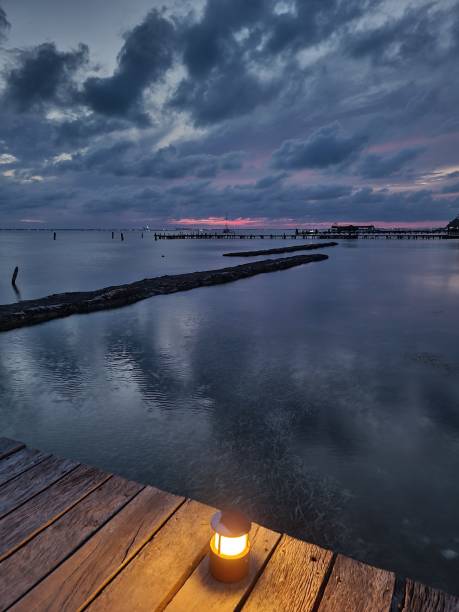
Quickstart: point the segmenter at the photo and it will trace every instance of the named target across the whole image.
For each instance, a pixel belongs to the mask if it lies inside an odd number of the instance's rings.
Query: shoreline
[[[327,243],[313,244],[306,244],[275,248],[269,249],[248,251],[228,252],[223,254],[224,257],[249,257],[263,255],[288,253],[298,251],[313,250],[330,247],[339,245],[337,242],[325,242]]]
[[[125,306],[158,295],[164,295],[197,288],[232,282],[260,274],[278,271],[309,263],[327,260],[329,256],[321,254],[303,255],[277,259],[269,259],[220,269],[148,278],[128,284],[113,286],[86,292],[70,292],[51,295],[41,298],[0,305],[0,332],[40,323],[76,314],[83,314]]]

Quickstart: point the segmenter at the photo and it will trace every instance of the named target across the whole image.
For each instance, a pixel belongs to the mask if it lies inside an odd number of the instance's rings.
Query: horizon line
[[[200,231],[204,230],[217,232],[226,230],[225,226],[220,227],[210,226],[191,226],[175,227],[147,228],[138,226],[132,227],[62,227],[54,226],[38,227],[0,227],[0,231],[33,231],[37,232],[68,231],[89,231],[112,232],[144,232],[148,233],[177,231],[181,232],[192,231]],[[402,224],[398,225],[392,224],[384,226],[380,226],[370,223],[334,223],[326,227],[310,226],[305,227],[300,225],[289,227],[262,226],[258,227],[243,226],[231,227],[231,231],[274,231],[278,232],[305,231],[326,231],[339,226],[345,227],[347,226],[362,227],[367,226],[379,230],[403,229],[408,230],[440,230],[447,229],[448,221],[442,223],[428,225]]]

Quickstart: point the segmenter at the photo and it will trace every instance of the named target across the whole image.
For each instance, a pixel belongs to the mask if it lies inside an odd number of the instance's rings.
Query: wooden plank
[[[244,611],[271,612],[290,611],[312,611],[321,592],[321,588],[329,570],[333,557],[332,552],[288,536],[283,536],[280,542],[243,608]]]
[[[209,542],[211,533],[209,523],[211,517],[215,510],[210,507],[188,499],[169,520],[158,533],[124,569],[114,579],[89,606],[90,611],[101,610],[120,611],[133,610],[137,612],[163,609],[181,587],[205,555]]]
[[[22,443],[5,437],[0,437],[0,460],[6,457],[20,449],[26,446]]]
[[[55,457],[50,457],[7,483],[0,488],[0,518],[16,508],[27,500],[58,480],[64,475],[76,467],[79,463],[69,460],[62,460]]]
[[[50,611],[76,610],[119,570],[120,566],[127,563],[154,534],[185,499],[158,490],[148,486],[125,506],[121,511],[53,572],[42,581],[14,606],[15,611],[45,610]]]
[[[242,581],[232,584],[219,583],[211,577],[209,570],[209,562],[208,555],[204,558],[167,607],[167,612],[190,612],[233,611],[250,590],[258,577],[274,548],[281,538],[281,534],[269,530],[258,525],[254,525],[250,536],[252,548],[251,553],[249,575]]]
[[[0,486],[37,464],[50,457],[50,453],[43,453],[34,449],[23,448],[5,458],[0,461]]]
[[[385,612],[390,610],[395,583],[395,575],[390,572],[378,569],[351,559],[342,555],[338,555],[319,607],[319,612]]]
[[[411,580],[406,580],[405,600],[403,608],[403,612],[459,612],[459,598],[447,594],[443,592],[429,587]]]
[[[76,506],[14,553],[0,563],[0,609],[10,606],[55,568],[116,513],[143,488],[143,486],[118,477],[112,477],[80,502]]]
[[[108,479],[111,475],[94,468],[81,465],[63,477],[55,483],[23,504],[18,508],[0,519],[0,561],[11,553],[18,547],[38,532],[45,528],[70,508],[82,498]]]

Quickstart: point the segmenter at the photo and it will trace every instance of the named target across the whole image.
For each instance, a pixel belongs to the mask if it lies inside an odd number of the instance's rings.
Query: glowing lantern
[[[213,577],[221,582],[235,582],[245,577],[249,569],[249,556],[250,548],[249,535],[251,523],[243,514],[235,510],[218,512],[212,517],[211,524],[214,532],[210,544],[210,570]]]

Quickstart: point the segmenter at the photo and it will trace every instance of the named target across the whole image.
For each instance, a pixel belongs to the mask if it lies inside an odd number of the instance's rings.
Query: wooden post
[[[121,237],[121,241],[124,241],[124,235],[122,231],[120,235]]]
[[[114,239],[114,233],[112,230],[112,239]]]
[[[11,282],[14,287],[16,286],[16,281],[18,274],[19,269],[18,266],[16,266],[13,273],[12,277]]]
[[[53,240],[56,240],[56,232],[54,232],[53,236]]]

